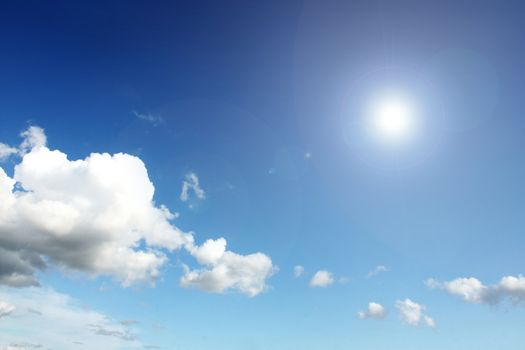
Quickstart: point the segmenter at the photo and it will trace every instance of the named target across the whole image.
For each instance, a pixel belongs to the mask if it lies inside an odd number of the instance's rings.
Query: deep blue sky
[[[384,349],[522,349],[525,311],[520,303],[491,306],[470,304],[423,285],[427,277],[445,281],[473,276],[487,285],[497,284],[501,277],[525,274],[523,223],[525,125],[523,107],[525,86],[524,5],[515,1],[217,1],[7,2],[0,5],[0,143],[19,144],[19,133],[29,125],[44,127],[50,148],[67,153],[70,159],[81,159],[93,152],[125,152],[142,158],[156,190],[154,199],[181,214],[176,225],[195,232],[199,243],[210,237],[226,237],[230,248],[238,253],[265,252],[280,269],[269,281],[271,289],[253,299],[233,292],[218,295],[179,288],[180,263],[190,259],[185,252],[172,254],[169,268],[156,288],[123,288],[106,277],[90,279],[53,270],[41,273],[42,284],[114,318],[139,320],[141,342],[169,349]],[[422,126],[416,141],[404,148],[375,144],[354,125],[361,117],[364,102],[386,88],[407,92],[418,109]],[[394,303],[407,297],[424,305],[438,326],[434,329],[400,324]],[[186,173],[195,172],[208,196],[189,208],[177,198]],[[308,280],[322,268],[350,280],[324,289],[308,287]],[[358,320],[355,315],[371,301],[379,302],[389,311],[386,320]],[[382,264],[390,270],[368,279],[367,273]],[[292,270],[295,265],[305,266],[305,276],[294,280]],[[163,120],[157,123],[139,119],[134,112]],[[10,175],[14,161],[3,166]]]

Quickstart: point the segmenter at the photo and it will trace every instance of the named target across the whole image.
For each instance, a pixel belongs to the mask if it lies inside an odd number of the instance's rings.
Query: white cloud
[[[377,265],[375,269],[371,271],[367,274],[367,278],[371,278],[383,272],[387,272],[390,271],[388,268],[382,265]]]
[[[0,298],[17,307],[10,317],[0,319],[2,329],[10,329],[10,332],[3,332],[0,341],[0,349],[29,349],[33,348],[54,349],[72,349],[74,344],[82,343],[83,348],[94,349],[105,349],[109,350],[142,348],[142,344],[136,338],[137,329],[120,323],[104,314],[81,306],[79,302],[70,297],[47,288],[10,289],[12,288],[0,288]]]
[[[23,139],[22,143],[16,148],[0,142],[0,161],[4,160],[15,154],[22,156],[29,151],[34,148],[39,148],[45,146],[47,142],[47,138],[46,137],[43,129],[39,127],[35,126],[29,126],[28,129],[20,133],[20,135]]]
[[[18,153],[18,149],[16,148],[11,147],[3,143],[0,143],[0,161],[4,160],[13,155]]]
[[[243,256],[226,250],[226,241],[223,237],[216,240],[208,240],[200,246],[189,246],[188,250],[197,260],[201,264],[206,267],[193,270],[186,266],[184,275],[179,282],[182,287],[195,287],[208,292],[217,293],[222,293],[230,289],[237,290],[250,296],[255,296],[267,290],[268,286],[265,281],[277,271],[270,258],[264,254],[260,253],[256,253]]]
[[[430,317],[424,313],[426,307],[415,302],[407,298],[403,301],[400,300],[396,301],[396,308],[398,309],[399,313],[400,320],[404,323],[411,326],[418,326],[422,324],[433,328],[436,325],[434,320]]]
[[[117,277],[125,286],[136,282],[152,282],[159,274],[159,270],[167,258],[158,248],[173,250],[193,241],[192,236],[181,231],[169,222],[170,215],[164,207],[156,207],[152,201],[154,188],[148,177],[146,168],[139,158],[122,153],[114,155],[93,153],[84,160],[70,161],[63,152],[50,150],[41,143],[46,138],[39,133],[28,133],[33,139],[26,139],[23,143],[36,146],[26,154],[15,168],[14,177],[10,178],[0,167],[0,250],[5,251],[0,258],[4,266],[12,266],[11,272],[1,270],[0,282],[12,285],[34,285],[33,269],[45,267],[44,256],[65,267],[85,271],[94,275],[104,274]],[[146,249],[137,248],[141,241],[147,245]],[[19,190],[14,185],[18,182],[23,189]]]
[[[304,272],[304,267],[300,265],[295,265],[293,269],[293,274],[295,278],[298,278],[302,276]]]
[[[456,295],[462,297],[466,301],[473,303],[479,303],[488,302],[489,289],[485,286],[478,280],[475,278],[459,278],[442,284],[432,279],[426,281],[427,286],[431,288],[442,288],[452,295]]]
[[[448,294],[460,297],[467,302],[479,304],[496,304],[508,299],[513,303],[517,304],[525,302],[525,277],[520,275],[516,277],[512,276],[504,276],[497,284],[486,286],[479,280],[475,278],[459,278],[446,282],[442,283],[431,278],[425,282],[428,287],[434,289],[444,289]]]
[[[511,276],[507,276],[502,278],[499,283],[499,291],[504,294],[508,296],[515,302],[521,302],[525,301],[525,277],[520,275],[517,277]]]
[[[19,164],[15,166],[13,178],[9,176],[0,167],[0,284],[15,286],[38,285],[34,273],[52,263],[64,268],[85,272],[93,276],[106,275],[114,277],[125,287],[135,283],[153,283],[159,276],[162,268],[167,261],[166,251],[174,251],[183,247],[195,253],[197,260],[208,267],[213,267],[214,278],[219,278],[218,272],[227,267],[231,272],[224,275],[226,288],[236,288],[251,295],[266,287],[265,280],[269,275],[268,270],[274,270],[270,258],[261,253],[243,256],[227,251],[214,263],[207,261],[203,256],[213,257],[205,243],[200,250],[196,250],[192,233],[183,232],[170,221],[176,217],[164,206],[153,203],[154,185],[150,182],[145,164],[137,157],[121,153],[115,155],[94,153],[81,160],[69,160],[66,154],[46,147],[46,136],[41,128],[32,127],[22,134],[25,138],[21,147],[25,152]],[[197,196],[202,196],[197,182],[193,182]],[[244,268],[255,262],[261,263],[259,267]],[[197,275],[202,279],[209,274],[202,272]],[[248,284],[246,276],[251,274],[252,282]]]
[[[34,149],[38,149],[47,145],[47,138],[43,129],[37,126],[30,126],[29,128],[21,133],[20,136],[23,137],[23,141],[20,146],[20,154],[24,154]]]
[[[184,202],[188,201],[189,197],[189,191],[192,190],[198,199],[205,199],[205,194],[204,190],[200,187],[199,180],[195,173],[189,173],[185,175],[185,180],[183,181],[182,188],[180,196],[180,200]]]
[[[0,301],[0,318],[6,317],[7,316],[11,314],[16,308],[15,306],[3,301]]]
[[[386,311],[384,307],[380,304],[374,302],[370,302],[366,311],[358,311],[357,315],[359,319],[368,319],[370,318],[379,320],[384,319],[386,315]]]
[[[148,113],[149,114],[141,113],[140,113],[136,111],[132,111],[133,114],[139,119],[146,121],[150,123],[154,126],[158,126],[164,122],[164,119],[160,116],[156,116],[152,114]]]
[[[324,270],[321,270],[316,272],[312,278],[309,283],[310,287],[327,287],[334,283],[334,277],[332,273],[328,271]]]

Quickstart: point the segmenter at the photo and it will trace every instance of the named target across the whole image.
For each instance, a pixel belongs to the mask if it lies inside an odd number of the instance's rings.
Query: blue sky
[[[525,318],[523,207],[525,169],[522,106],[524,88],[523,5],[518,2],[478,1],[329,1],[201,2],[31,2],[0,4],[0,97],[0,350],[40,346],[55,349],[323,349],[522,349]],[[376,120],[376,111],[388,110],[391,123],[392,100],[402,122],[386,125]]]

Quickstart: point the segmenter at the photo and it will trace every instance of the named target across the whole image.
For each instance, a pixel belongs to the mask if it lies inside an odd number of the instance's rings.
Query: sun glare
[[[399,98],[389,98],[378,101],[373,111],[372,119],[374,128],[383,138],[392,139],[403,139],[409,136],[413,128],[413,111],[409,103]]]

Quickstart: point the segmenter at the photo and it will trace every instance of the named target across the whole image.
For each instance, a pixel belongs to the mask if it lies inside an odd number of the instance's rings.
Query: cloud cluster
[[[65,268],[85,272],[93,276],[106,275],[114,277],[124,286],[139,283],[154,283],[168,259],[166,253],[184,248],[194,254],[199,262],[206,266],[203,270],[193,271],[187,276],[185,285],[196,284],[204,286],[220,285],[224,288],[201,288],[212,291],[221,291],[225,288],[235,288],[252,296],[266,288],[266,279],[274,269],[270,258],[261,253],[244,256],[224,250],[217,259],[207,260],[199,252],[208,250],[206,243],[201,247],[195,245],[192,233],[183,232],[171,222],[176,217],[163,205],[158,206],[153,202],[154,185],[150,182],[145,164],[137,157],[122,153],[112,155],[105,153],[93,153],[84,159],[70,160],[65,153],[47,148],[45,134],[42,128],[32,127],[22,133],[23,141],[18,148],[21,160],[14,169],[12,178],[0,167],[0,284],[20,287],[38,284],[34,273],[52,263]],[[204,196],[204,192],[199,188],[197,176],[189,176],[187,185],[199,196]],[[210,279],[217,281],[210,284]]]
[[[114,320],[106,315],[80,305],[78,301],[68,296],[46,288],[13,289],[2,287],[0,291],[0,300],[5,300],[12,310],[9,315],[0,320],[2,329],[10,329],[14,331],[3,333],[0,340],[0,349],[31,349],[35,348],[50,349],[105,349],[109,350],[142,348],[140,341],[136,339],[137,329]]]
[[[426,307],[411,300],[407,298],[403,301],[399,300],[396,301],[396,308],[398,309],[400,320],[404,323],[408,325],[413,326],[425,325],[429,327],[435,327],[435,321],[430,317],[424,313]]]
[[[185,202],[189,200],[190,194],[190,189],[198,199],[205,199],[205,194],[204,190],[200,186],[198,176],[194,173],[189,173],[185,175],[185,180],[183,181],[181,193],[179,197],[181,201]]]
[[[485,285],[479,280],[473,277],[467,278],[459,278],[446,282],[442,283],[431,278],[426,281],[426,285],[430,288],[435,289],[442,289],[451,295],[457,296],[470,303],[483,304],[489,304],[494,305],[508,299],[514,304],[525,303],[525,277],[520,276],[506,276],[501,278],[499,282],[493,285]]]
[[[196,269],[192,270],[186,266],[184,275],[181,279],[180,283],[182,287],[195,287],[208,292],[222,293],[229,289],[236,289],[250,296],[254,296],[268,289],[266,280],[276,272],[276,267],[274,267],[270,258],[261,253],[257,253],[243,256],[226,250],[227,241],[223,238],[214,240],[210,239],[200,246],[195,246],[189,245],[188,250],[204,268]]]
[[[386,315],[386,311],[384,307],[380,304],[373,302],[369,302],[368,306],[366,311],[359,311],[356,316],[360,319],[375,319],[380,320],[384,319]]]
[[[332,273],[328,271],[324,270],[321,270],[316,272],[310,281],[309,284],[310,287],[319,287],[324,288],[329,286],[333,284],[334,282],[334,277]]]

